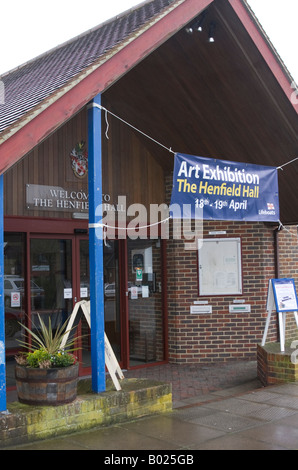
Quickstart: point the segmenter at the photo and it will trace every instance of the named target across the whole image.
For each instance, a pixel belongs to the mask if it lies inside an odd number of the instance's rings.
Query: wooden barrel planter
[[[72,402],[76,398],[77,394],[78,371],[79,363],[63,368],[37,369],[16,365],[15,372],[16,383],[18,398],[21,403],[32,405],[52,406],[64,404]]]

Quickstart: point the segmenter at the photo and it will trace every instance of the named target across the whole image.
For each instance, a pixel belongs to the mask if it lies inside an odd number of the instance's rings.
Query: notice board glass
[[[241,253],[241,242],[240,238],[214,238],[210,239],[198,240],[199,293],[199,295],[242,295],[242,276]]]

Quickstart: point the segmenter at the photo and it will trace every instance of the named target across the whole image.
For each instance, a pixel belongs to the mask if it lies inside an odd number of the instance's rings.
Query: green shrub
[[[31,368],[54,368],[67,367],[76,363],[76,357],[72,354],[68,353],[64,351],[58,352],[51,354],[47,351],[41,348],[41,349],[30,352],[26,354],[26,361],[21,364]]]

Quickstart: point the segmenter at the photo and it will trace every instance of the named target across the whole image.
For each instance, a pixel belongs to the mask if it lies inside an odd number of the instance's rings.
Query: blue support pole
[[[3,174],[0,177],[0,412],[6,411],[7,406],[6,399],[6,376],[5,353],[5,320],[4,297],[4,221],[3,198]]]
[[[105,379],[105,356],[104,333],[104,290],[103,267],[103,245],[102,228],[96,226],[102,219],[102,147],[101,124],[101,96],[99,93],[88,106],[88,173],[89,195],[89,246],[90,268],[90,298],[91,320],[91,351],[92,373],[92,390],[96,393],[104,392],[106,388]],[[99,216],[99,221],[95,218]]]

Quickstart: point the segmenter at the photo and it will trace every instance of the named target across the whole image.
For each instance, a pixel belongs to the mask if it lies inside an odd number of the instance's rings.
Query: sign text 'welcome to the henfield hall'
[[[175,205],[184,209],[181,211],[177,211],[178,217],[182,214],[184,218],[194,218],[202,217],[202,212],[197,209],[203,209],[203,219],[260,221],[274,222],[279,220],[279,202],[277,169],[273,167],[246,164],[181,154],[176,154],[175,159],[171,205],[172,215],[175,219]]]

